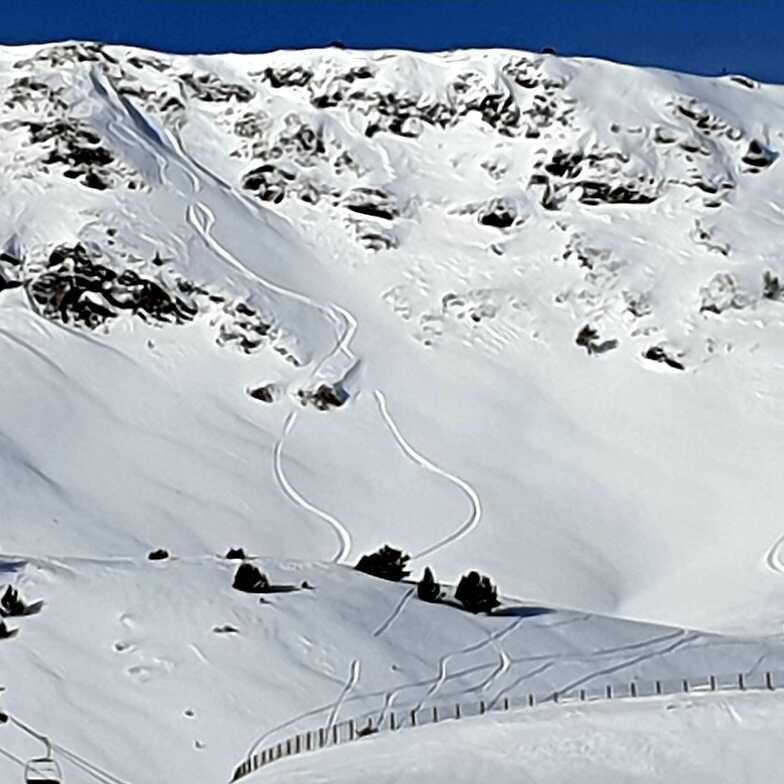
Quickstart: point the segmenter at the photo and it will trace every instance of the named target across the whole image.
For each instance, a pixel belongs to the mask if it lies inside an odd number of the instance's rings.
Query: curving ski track
[[[415,594],[415,588],[410,588],[401,598],[395,606],[392,612],[378,628],[373,633],[374,638],[382,635],[402,613],[405,607]]]
[[[312,375],[317,374],[324,365],[339,354],[344,355],[350,362],[347,373],[355,366],[356,360],[349,347],[357,328],[356,319],[345,310],[336,306],[324,306],[307,296],[269,281],[251,271],[220,243],[213,236],[212,229],[216,221],[214,212],[200,200],[188,206],[187,215],[188,222],[209,248],[222,259],[269,290],[300,302],[321,312],[334,327],[336,335],[335,347],[317,365]],[[293,428],[296,420],[296,411],[291,410],[285,419],[281,434],[275,445],[273,455],[273,471],[277,484],[288,498],[296,505],[327,523],[335,532],[339,540],[339,547],[332,561],[337,562],[347,559],[351,549],[351,537],[346,527],[335,517],[307,501],[293,486],[286,477],[283,468],[283,450],[286,438]]]
[[[767,551],[764,557],[764,562],[769,570],[777,574],[784,575],[784,565],[781,560],[780,556],[780,552],[784,543],[784,534],[782,534]]]
[[[350,533],[340,521],[336,518],[307,501],[291,484],[285,475],[282,465],[283,446],[286,438],[293,428],[296,421],[296,412],[292,411],[286,416],[281,436],[276,443],[273,452],[273,470],[277,484],[292,502],[306,511],[315,515],[328,524],[335,532],[339,541],[338,550],[331,560],[336,563],[346,559],[351,549],[352,543]]]
[[[478,524],[482,514],[481,504],[478,494],[469,484],[459,477],[437,466],[412,447],[403,435],[390,414],[385,396],[380,390],[375,390],[374,395],[378,405],[382,418],[398,444],[405,454],[416,464],[456,485],[468,497],[471,507],[471,511],[465,522],[451,534],[413,555],[412,560],[420,559],[460,540],[474,529]]]
[[[361,668],[359,659],[352,660],[349,677],[338,698],[334,704],[326,725],[326,730],[328,734],[334,725],[346,699],[358,682]]]

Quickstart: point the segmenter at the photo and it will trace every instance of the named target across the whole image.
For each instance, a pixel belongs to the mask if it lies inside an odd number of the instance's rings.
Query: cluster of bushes
[[[467,611],[475,613],[490,612],[500,604],[497,595],[497,588],[489,577],[476,571],[470,571],[461,578],[455,591],[454,597]],[[375,552],[362,556],[354,569],[373,576],[392,581],[400,581],[409,576],[410,572],[407,567],[410,556],[402,551],[386,545]],[[417,584],[417,596],[420,600],[436,604],[447,597],[440,584],[436,580],[431,569],[426,567],[422,578]]]

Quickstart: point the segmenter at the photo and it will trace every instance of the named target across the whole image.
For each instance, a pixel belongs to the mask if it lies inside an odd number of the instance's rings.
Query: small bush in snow
[[[260,593],[269,589],[270,583],[267,577],[254,565],[247,563],[243,563],[238,568],[233,581],[233,588],[240,591],[251,593]]]
[[[422,578],[417,585],[417,595],[420,600],[434,603],[439,601],[443,596],[440,584],[436,581],[430,568],[426,567]]]
[[[406,567],[411,556],[386,545],[374,553],[362,556],[355,567],[356,570],[384,579],[392,581],[400,581],[410,574]]]
[[[763,276],[763,297],[772,300],[779,300],[784,299],[784,287],[780,282],[778,277],[769,271],[766,271]]]
[[[473,613],[490,612],[501,603],[497,598],[497,589],[488,576],[484,576],[475,571],[472,571],[462,577],[459,583],[454,597],[460,601],[465,609]]]

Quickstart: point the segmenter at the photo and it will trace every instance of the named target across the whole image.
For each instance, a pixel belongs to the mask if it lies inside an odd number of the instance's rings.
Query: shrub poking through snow
[[[251,593],[262,593],[270,588],[270,583],[267,577],[254,565],[247,563],[243,563],[238,568],[233,581],[233,588],[239,591]]]
[[[462,577],[455,592],[455,597],[463,606],[467,610],[473,613],[490,612],[501,603],[497,598],[497,589],[488,576],[484,576],[475,571],[472,571]]]
[[[240,547],[241,548],[230,548],[227,552],[224,557],[227,559],[234,559],[243,560],[247,557],[244,549]]]
[[[577,345],[585,348],[590,355],[593,349],[594,342],[598,339],[599,335],[596,329],[595,329],[589,325],[586,325],[581,328],[576,337],[575,341]]]
[[[769,271],[765,271],[763,278],[763,297],[772,300],[784,300],[784,287],[780,282],[778,277]]]
[[[17,629],[11,629],[2,621],[0,621],[0,639],[5,639],[10,638],[16,635],[18,631]]]
[[[148,559],[156,561],[159,560],[165,560],[169,558],[169,552],[164,549],[156,549],[148,554]]]
[[[392,581],[400,581],[411,574],[406,568],[411,556],[386,545],[374,553],[362,556],[354,569],[373,576]]]
[[[26,614],[28,610],[27,606],[20,596],[17,590],[9,585],[0,600],[0,615],[7,617],[22,616]]]
[[[443,596],[440,583],[436,581],[430,568],[426,567],[422,578],[417,585],[417,595],[420,600],[433,603],[438,602]]]

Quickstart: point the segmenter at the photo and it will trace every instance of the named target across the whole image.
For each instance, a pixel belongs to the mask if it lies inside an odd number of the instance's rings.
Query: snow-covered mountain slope
[[[765,782],[780,765],[777,749],[782,726],[782,696],[777,694],[761,696],[742,695],[729,698],[710,696],[670,698],[622,705],[538,709],[534,715],[520,713],[447,723],[398,734],[388,733],[320,752],[317,766],[307,755],[281,761],[246,781],[267,784],[356,784],[369,780],[385,784],[424,779],[435,784],[470,784],[478,779],[499,782],[535,781],[542,784],[555,784],[572,779],[591,784],[654,784],[680,780],[701,784],[733,784],[738,781]]]
[[[2,643],[3,707],[37,730],[50,733],[61,754],[75,753],[125,782],[226,781],[242,757],[307,730],[371,713],[379,720],[393,710],[402,714],[414,707],[481,699],[494,708],[507,698],[641,679],[648,680],[784,670],[784,645],[780,640],[737,638],[506,601],[496,616],[475,616],[448,605],[431,605],[415,598],[412,585],[388,583],[339,566],[264,559],[258,562],[278,590],[262,597],[231,588],[237,561],[212,556],[150,562],[145,559],[55,558],[1,561],[0,573],[31,599],[46,601],[39,614],[7,621],[20,633]],[[41,746],[13,727],[0,725],[0,747],[20,760],[40,752]],[[14,781],[19,772],[12,761],[0,755],[2,781]],[[84,775],[63,755],[70,776]]]
[[[228,772],[254,734],[336,702],[356,660],[357,710],[405,683],[438,678],[444,655],[475,642],[475,622],[441,608],[431,624],[417,602],[407,601],[381,644],[373,634],[403,596],[341,567],[386,541],[411,553],[415,576],[427,564],[449,582],[471,567],[493,574],[503,593],[543,607],[575,607],[590,620],[565,626],[556,652],[576,651],[580,665],[547,669],[550,686],[592,673],[597,652],[666,634],[685,644],[668,672],[749,669],[780,656],[784,568],[778,484],[784,423],[784,264],[779,246],[784,217],[779,155],[784,144],[784,89],[736,77],[711,79],[509,51],[472,51],[436,55],[328,50],[251,56],[178,57],[119,47],[68,44],[0,49],[0,163],[4,193],[0,208],[0,467],[4,481],[0,543],[10,582],[40,593],[46,609],[0,646],[0,675],[8,705],[109,763],[129,725],[154,766],[164,766],[173,745],[164,728],[185,697],[223,683],[209,701],[211,755],[189,745],[202,740],[184,723],[182,766]],[[213,632],[203,592],[212,583],[220,615],[237,613],[226,567],[213,556],[236,544],[272,559],[270,569],[315,570],[334,592],[276,597],[274,608],[246,610],[251,628],[238,644]],[[736,635],[705,661],[685,628]],[[547,655],[547,638],[528,637],[527,620],[520,629],[521,657]],[[182,560],[146,567],[145,554],[162,545]],[[493,648],[468,657],[470,668],[507,661]],[[668,624],[668,630],[601,620],[602,614]],[[145,650],[128,666],[114,643]],[[78,708],[93,718],[79,727],[67,719]],[[503,670],[509,684],[525,672]],[[458,678],[455,695],[472,687]]]

